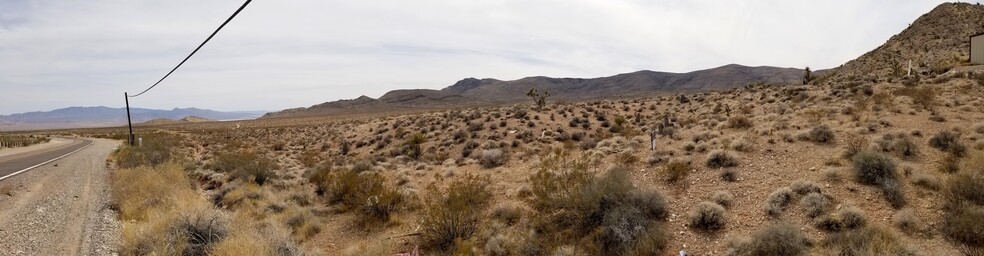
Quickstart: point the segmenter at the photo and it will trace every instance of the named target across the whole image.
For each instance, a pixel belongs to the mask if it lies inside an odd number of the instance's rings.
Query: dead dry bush
[[[472,175],[468,175],[452,181],[444,190],[433,185],[428,188],[429,194],[422,210],[420,227],[421,231],[421,243],[423,247],[445,252],[454,251],[460,247],[459,242],[470,239],[477,231],[483,218],[482,214],[489,204],[492,195],[488,188],[489,184],[489,178]]]

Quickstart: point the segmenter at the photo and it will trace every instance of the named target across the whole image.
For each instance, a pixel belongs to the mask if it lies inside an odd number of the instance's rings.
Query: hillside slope
[[[646,70],[600,78],[555,78],[538,76],[509,81],[486,79],[467,78],[441,90],[416,89],[391,91],[376,99],[365,96],[350,100],[343,100],[323,103],[306,108],[298,108],[265,114],[264,117],[277,117],[378,112],[396,109],[433,109],[453,107],[483,106],[521,102],[528,100],[526,94],[531,87],[550,92],[552,100],[582,100],[665,93],[707,91],[733,88],[759,82],[783,84],[800,82],[803,71],[795,68],[753,67],[732,64],[715,68],[684,73],[675,73],[651,71]]]
[[[839,80],[855,80],[859,79],[868,81],[902,76],[908,66],[908,62],[912,61],[913,71],[922,75],[927,75],[943,73],[953,67],[966,64],[969,57],[969,36],[984,32],[984,6],[975,4],[963,3],[944,3],[918,18],[908,27],[901,32],[893,36],[882,45],[875,49],[859,57],[831,70],[830,77]]]

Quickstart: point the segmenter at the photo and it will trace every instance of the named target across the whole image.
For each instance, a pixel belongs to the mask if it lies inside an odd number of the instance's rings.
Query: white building
[[[976,65],[984,65],[984,33],[980,33],[982,34],[977,34],[970,37],[970,60],[971,64]]]

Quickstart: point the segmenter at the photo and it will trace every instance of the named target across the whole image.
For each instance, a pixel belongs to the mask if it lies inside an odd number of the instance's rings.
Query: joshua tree
[[[537,107],[537,110],[542,110],[546,103],[545,99],[549,96],[550,96],[549,92],[548,92],[544,90],[542,96],[535,88],[531,88],[527,95],[533,99]]]
[[[805,85],[811,81],[813,79],[810,68],[806,66],[804,75],[803,84]]]

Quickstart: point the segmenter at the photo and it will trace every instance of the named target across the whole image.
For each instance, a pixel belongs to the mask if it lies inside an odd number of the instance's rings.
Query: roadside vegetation
[[[35,135],[14,135],[0,134],[0,148],[9,148],[22,147],[49,142],[50,140],[49,136]]]

